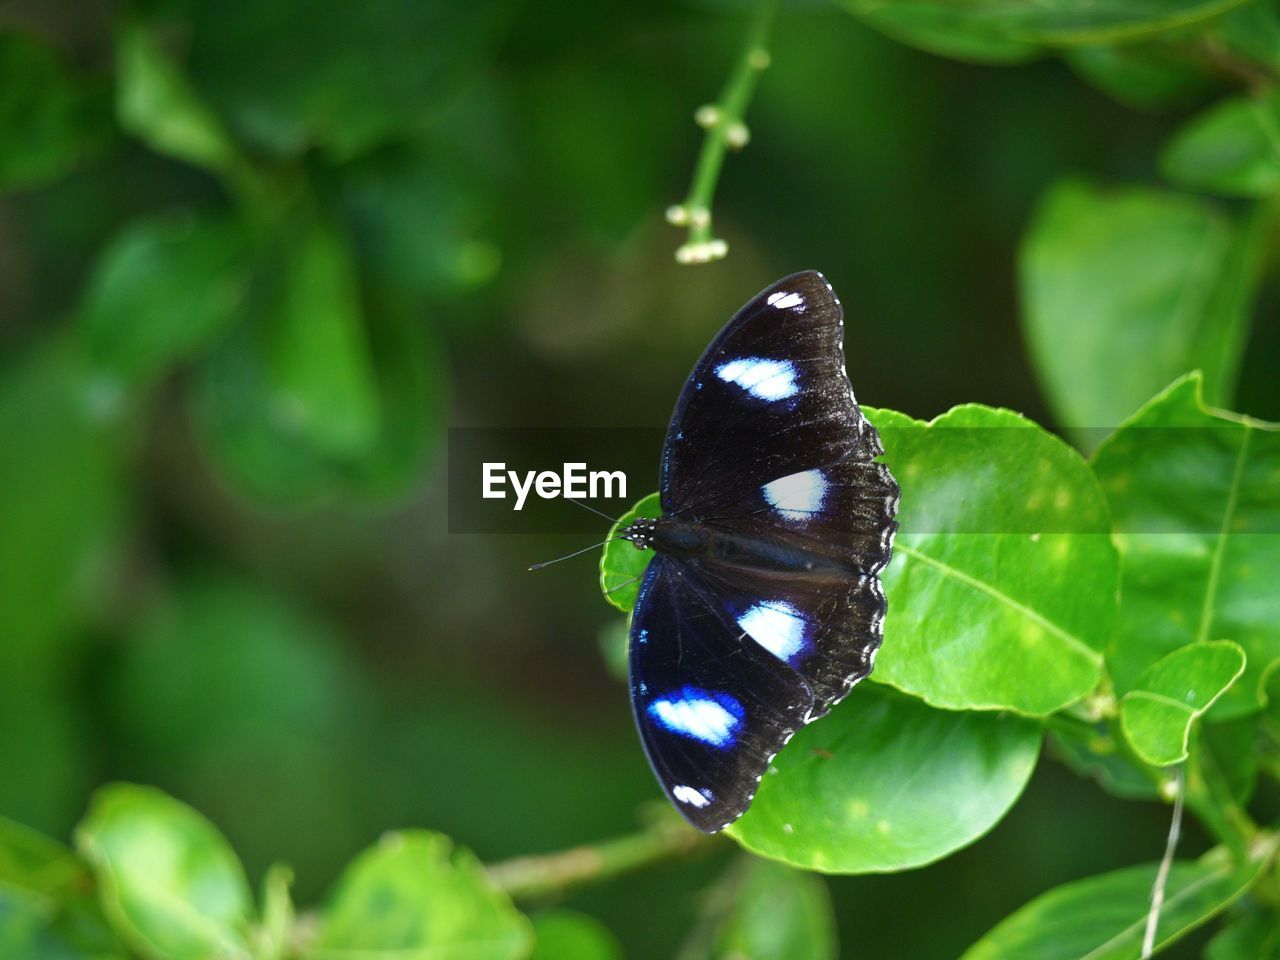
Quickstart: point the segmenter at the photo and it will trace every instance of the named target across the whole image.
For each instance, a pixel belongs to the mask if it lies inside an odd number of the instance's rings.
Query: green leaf
[[[1148,668],[1121,700],[1120,719],[1122,729],[1128,741],[1140,758],[1153,766],[1165,766],[1186,760],[1192,724],[1245,672],[1245,654],[1238,645],[1229,641],[1205,641],[1193,643],[1172,652]]]
[[[705,921],[678,956],[678,960],[732,960],[748,957],[754,960],[827,960],[838,956],[835,921],[827,888],[821,879],[777,863],[753,859],[740,862],[708,897],[704,907]]]
[[[1158,42],[1112,45],[1091,45],[1071,48],[1063,52],[1063,58],[1076,74],[1120,103],[1136,109],[1158,111],[1181,105],[1202,96],[1213,88],[1213,80],[1199,65],[1180,56],[1166,45]]]
[[[1070,179],[1055,186],[1042,202],[1019,255],[1023,326],[1041,384],[1060,422],[1075,430],[1084,446],[1095,446],[1098,428],[1113,428],[1171,380],[1196,367],[1204,368],[1212,401],[1225,404],[1232,396],[1265,241],[1264,230],[1243,230],[1213,207],[1192,197],[1140,188],[1105,191]]]
[[[40,902],[0,887],[0,956],[14,960],[116,960],[120,955],[113,952],[109,954],[83,949],[68,940],[53,928],[49,914]]]
[[[617,523],[610,529],[600,562],[600,585],[606,601],[624,612],[629,613],[634,606],[639,588],[639,581],[653,555],[652,549],[639,550],[629,541],[617,539],[618,535],[638,517],[659,517],[662,513],[659,494],[655,493],[642,499],[620,517]]]
[[[1088,739],[1065,735],[1058,730],[1050,732],[1049,745],[1054,756],[1080,776],[1090,778],[1112,795],[1126,799],[1155,799],[1159,797],[1158,785],[1139,763],[1113,739],[1101,732]]]
[[[91,572],[107,563],[124,514],[123,438],[119,430],[101,423],[85,365],[75,343],[61,336],[38,344],[24,355],[12,355],[0,374],[0,438],[0,582],[5,586],[0,611],[0,709],[21,698],[27,709],[48,689],[50,678],[59,675],[71,635],[84,619],[91,594],[87,587]],[[0,778],[0,795],[8,812],[16,813],[6,789],[6,778]],[[45,807],[55,799],[45,795],[36,805]],[[23,763],[9,769],[30,769]],[[23,811],[23,821],[35,822]]]
[[[1061,886],[1034,899],[1001,922],[962,955],[964,960],[1138,960],[1157,867],[1156,863],[1111,872]],[[1176,861],[1170,872],[1156,936],[1156,950],[1164,948],[1222,911],[1247,889],[1262,868],[1261,860],[1235,865],[1222,849],[1216,849],[1195,862]]]
[[[1266,198],[1280,190],[1280,93],[1274,92],[1258,98],[1238,97],[1227,99],[1195,117],[1174,136],[1161,155],[1161,165],[1164,175],[1176,184],[1193,189],[1229,196]]]
[[[337,188],[339,201],[369,278],[378,286],[413,298],[438,297],[467,293],[494,279],[501,262],[501,252],[487,235],[492,218],[492,201],[473,173],[459,172],[442,163],[440,157],[427,150],[399,148],[384,151],[342,169]]]
[[[292,868],[282,863],[276,863],[269,868],[263,882],[262,907],[262,924],[256,932],[254,960],[282,960],[288,955],[295,917],[295,911],[290,892],[294,877]]]
[[[1086,4],[1062,3],[1038,3],[1031,0],[969,0],[963,4],[941,0],[916,0],[910,3],[894,3],[883,0],[843,0],[852,11],[894,38],[946,56],[996,63],[1020,62],[1034,55],[1034,45],[1096,44],[1119,40],[1133,40],[1208,19],[1240,4],[1243,0],[1115,0]]]
[[[801,729],[777,757],[763,779],[751,808],[727,832],[750,851],[803,868],[830,873],[864,873],[903,870],[933,862],[978,839],[1000,820],[1021,793],[1035,765],[1041,738],[1039,725],[1007,714],[941,712],[904,697],[863,685],[821,720]]]
[[[380,476],[400,470],[407,458],[411,470],[437,429],[421,429],[413,407],[384,416],[382,390],[397,398],[424,382],[430,359],[409,328],[381,327],[377,335],[386,341],[374,347],[360,298],[359,278],[343,239],[329,227],[312,223],[276,258],[264,259],[246,307],[249,320],[211,354],[202,369],[193,412],[202,434],[231,478],[262,499],[299,505],[327,496],[349,484],[354,475],[377,488]],[[379,384],[375,350],[389,351],[387,383]],[[433,402],[424,395],[403,402],[423,405]]]
[[[165,216],[141,220],[129,226],[108,245],[97,265],[82,304],[80,318],[89,346],[91,360],[103,381],[98,388],[112,395],[121,388],[148,385],[175,364],[192,356],[232,322],[245,294],[248,279],[243,241],[235,225],[222,219]]]
[[[1035,44],[1009,37],[998,25],[987,23],[967,9],[942,3],[891,4],[875,0],[842,0],[842,4],[852,13],[895,40],[938,55],[971,62],[999,64],[1019,64],[1034,58],[1041,52]]]
[[[1258,769],[1258,717],[1254,715],[1199,725],[1197,737],[1192,740],[1193,766],[1198,767],[1206,778],[1212,777],[1222,787],[1223,793],[1241,807],[1246,807],[1252,798],[1256,784]]]
[[[377,391],[378,430],[369,449],[343,468],[343,479],[371,499],[399,496],[421,480],[443,439],[449,373],[435,332],[418,312],[384,302],[371,302],[366,316],[369,341]]]
[[[371,446],[378,427],[379,404],[360,301],[359,278],[345,242],[336,231],[318,225],[298,239],[277,301],[270,350],[274,395],[271,400],[279,424],[307,440],[317,450],[338,456],[362,453]]]
[[[116,111],[120,125],[158,152],[216,172],[240,171],[244,164],[235,145],[217,117],[191,86],[182,72],[168,57],[155,34],[145,25],[133,21],[121,27],[116,37],[117,88]]]
[[[1240,916],[1229,919],[1223,929],[1216,934],[1206,947],[1204,954],[1205,960],[1280,960],[1280,916],[1273,912],[1254,909]]]
[[[18,890],[29,898],[40,900],[51,906],[68,896],[76,884],[86,879],[86,868],[71,851],[53,839],[14,821],[0,816],[0,889],[6,888]]]
[[[1122,596],[1117,627],[1107,651],[1107,663],[1120,695],[1135,687],[1144,671],[1171,651],[1197,641],[1229,639],[1241,645],[1247,657],[1245,673],[1214,708],[1214,718],[1254,712],[1266,701],[1262,685],[1270,665],[1280,658],[1280,597],[1267,573],[1280,567],[1280,504],[1274,495],[1280,478],[1280,429],[1276,425],[1205,408],[1198,374],[1178,381],[1151,401],[1107,440],[1094,457],[1094,469],[1110,502],[1115,541],[1123,560]]]
[[[100,887],[103,906],[114,927],[139,953],[156,960],[230,960],[248,957],[246,934],[252,908],[251,893],[241,865],[220,832],[197,812],[156,789],[116,783],[96,791],[87,816],[76,829],[76,845],[93,867]]]
[[[246,0],[226,0],[213,6],[184,0],[179,4],[191,25],[189,68],[195,84],[230,119],[238,134],[261,148],[281,154],[298,154],[317,144],[338,161],[348,160],[386,140],[410,138],[429,124],[465,86],[505,22],[506,3],[486,0],[459,5],[405,3],[401,0],[370,0],[357,6],[336,6],[316,18],[314,6],[304,0],[279,0],[268,5]],[[263,65],[271,65],[270,82],[264,82]]]
[[[313,960],[415,960],[448,955],[466,956],[471,960],[501,960],[526,956],[533,943],[529,923],[491,883],[477,860],[468,850],[454,849],[447,837],[424,831],[387,834],[378,844],[359,855],[341,877],[326,909],[324,924],[308,956]]]
[[[533,927],[536,943],[530,960],[622,960],[623,954],[621,947],[610,931],[601,922],[590,916],[569,909],[556,909],[536,914],[533,918]]]
[[[1253,0],[1231,10],[1218,21],[1218,32],[1227,50],[1240,56],[1247,61],[1252,61],[1275,70],[1280,69],[1280,12],[1270,0]]]
[[[884,641],[872,678],[946,709],[1006,709],[1029,715],[1046,715],[1088,694],[1102,677],[1102,651],[1113,621],[1118,573],[1116,552],[1103,533],[1109,528],[1105,502],[1085,461],[1063,442],[1012,411],[965,404],[927,423],[887,410],[864,410],[883,436],[887,462],[903,490],[893,560],[882,575],[888,602]]]
[[[57,53],[35,38],[9,29],[0,33],[0,141],[5,147],[0,153],[0,191],[35,187],[56,180],[71,171],[106,138],[110,112],[98,109],[98,98],[70,72]]]

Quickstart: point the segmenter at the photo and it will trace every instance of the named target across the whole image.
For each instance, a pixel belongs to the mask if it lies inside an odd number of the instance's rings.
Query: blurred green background
[[[701,137],[691,113],[720,89],[744,29],[737,6],[673,1],[614,8],[570,0],[349,4],[20,0],[0,7],[0,813],[64,838],[96,785],[116,778],[157,785],[198,808],[225,831],[255,879],[276,859],[295,865],[299,902],[315,903],[352,855],[390,827],[425,826],[451,835],[487,861],[565,847],[633,829],[640,807],[660,798],[633,731],[626,694],[600,657],[599,635],[617,616],[598,597],[591,558],[526,575],[526,564],[583,546],[581,537],[448,536],[443,447],[446,426],[663,425],[693,359],[733,310],[768,281],[803,268],[824,270],[847,307],[848,369],[861,401],[928,418],[964,400],[1010,407],[1053,427],[1019,329],[1015,266],[1018,243],[1046,186],[1069,172],[1102,181],[1156,182],[1155,150],[1192,107],[1158,116],[1118,106],[1053,59],[1012,69],[956,63],[898,45],[833,6],[784,7],[750,118],[751,146],[726,162],[714,210],[731,255],[713,266],[677,267],[663,209],[683,196]],[[1025,798],[988,838],[939,865],[907,874],[831,879],[841,936],[850,957],[951,957],[1034,894],[1066,880],[1158,857],[1168,810],[1114,800],[1055,764],[1042,764]],[[571,897],[570,905],[603,919],[635,958],[670,956],[695,921],[698,894],[725,862],[718,855],[633,876]],[[1276,290],[1264,288],[1238,394],[1241,412],[1280,419]]]

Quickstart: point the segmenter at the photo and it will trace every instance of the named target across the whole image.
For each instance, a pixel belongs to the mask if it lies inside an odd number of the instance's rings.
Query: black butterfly
[[[631,623],[629,662],[634,715],[650,764],[673,804],[696,828],[715,833],[747,810],[767,765],[798,728],[822,716],[871,671],[887,606],[877,575],[889,563],[900,489],[878,456],[884,453],[878,434],[859,411],[844,367],[842,307],[822,274],[810,271],[785,278],[760,293],[733,317],[699,359],[675,407],[664,445],[660,483],[661,519],[636,519],[620,536],[656,553],[643,576]]]

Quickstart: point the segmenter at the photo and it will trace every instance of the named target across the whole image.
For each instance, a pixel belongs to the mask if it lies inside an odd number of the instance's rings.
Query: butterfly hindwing
[[[810,713],[814,696],[803,679],[758,645],[740,643],[738,630],[688,567],[660,554],[651,561],[642,583],[632,620],[629,659],[634,716],[651,765],[675,807],[698,828],[711,833],[733,821],[746,809],[770,760]]]

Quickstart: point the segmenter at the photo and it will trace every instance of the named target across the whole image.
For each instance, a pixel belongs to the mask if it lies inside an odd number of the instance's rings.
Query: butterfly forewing
[[[710,515],[768,482],[807,469],[852,458],[870,459],[880,452],[879,440],[856,406],[844,367],[842,308],[822,275],[812,271],[787,277],[763,291],[733,317],[700,358],[677,403],[666,438],[660,488],[664,513],[680,516]]]

